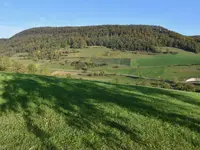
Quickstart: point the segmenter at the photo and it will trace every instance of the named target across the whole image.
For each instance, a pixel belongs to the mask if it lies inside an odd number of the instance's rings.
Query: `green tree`
[[[13,61],[12,64],[12,72],[21,73],[25,73],[27,71],[26,68],[23,64]]]
[[[0,59],[0,71],[4,71],[9,70],[10,66],[11,68],[11,63],[9,58],[5,56],[1,56]]]
[[[44,75],[48,75],[46,76],[50,75],[50,72],[48,66],[44,66],[44,67],[40,69],[40,74]]]
[[[32,74],[36,74],[37,73],[39,69],[39,65],[37,64],[29,64],[27,67],[28,73]]]

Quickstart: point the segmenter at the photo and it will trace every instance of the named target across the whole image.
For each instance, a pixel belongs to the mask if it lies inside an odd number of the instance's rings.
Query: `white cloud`
[[[9,38],[13,36],[15,34],[25,29],[22,28],[13,26],[8,26],[0,25],[0,38]]]

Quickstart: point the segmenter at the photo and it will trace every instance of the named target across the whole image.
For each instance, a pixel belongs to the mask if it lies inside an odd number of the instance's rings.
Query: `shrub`
[[[95,76],[99,76],[100,74],[100,72],[98,70],[96,73],[95,71],[93,75]]]
[[[27,67],[28,73],[32,74],[36,74],[38,72],[39,66],[38,64],[29,64]]]
[[[71,63],[72,64],[70,65],[75,67],[75,69],[79,70],[80,69],[84,70],[87,69],[97,67],[98,65],[92,62],[83,62],[79,60],[80,61],[74,61]]]
[[[8,69],[11,67],[11,63],[9,58],[4,56],[1,56],[0,59],[0,71],[10,70]]]
[[[90,73],[86,76],[90,76],[90,77],[94,75],[91,73]]]
[[[40,74],[43,75],[50,75],[50,72],[48,67],[46,66],[40,69]]]
[[[68,60],[65,60],[65,64],[69,63],[68,62]]]
[[[11,69],[12,67],[11,71],[13,72],[20,73],[26,73],[27,71],[26,67],[24,65],[14,61],[12,62],[12,66]]]
[[[62,66],[66,65],[65,64],[61,62],[59,64]]]
[[[160,81],[155,81],[154,83],[155,87],[161,87],[161,85]]]
[[[66,78],[69,79],[73,78],[72,77],[71,74],[66,74]]]
[[[119,84],[120,80],[119,78],[115,78],[116,85],[117,84]]]
[[[175,86],[176,88],[180,90],[184,90],[184,84],[179,82],[180,83],[176,83]]]
[[[104,71],[100,71],[99,76],[104,76],[105,74],[105,72]]]
[[[140,82],[140,85],[149,86],[151,86],[151,83],[149,81],[145,80],[144,80]]]
[[[83,71],[83,73],[87,73],[87,69],[84,68]]]
[[[188,91],[195,92],[196,90],[196,86],[193,84],[191,84],[187,83],[185,87],[186,90]]]
[[[27,72],[26,67],[22,64],[15,61],[10,60],[8,57],[2,56],[0,58],[0,71],[9,71],[19,73],[23,73]]]
[[[106,56],[110,56],[110,52],[105,52],[101,55]]]
[[[95,65],[98,67],[104,66],[108,66],[109,65],[105,62],[98,64]]]
[[[114,66],[111,68],[119,68],[119,66]]]
[[[196,90],[196,86],[190,83],[179,83],[181,82],[178,83],[175,85],[177,89],[187,91],[195,92]]]
[[[92,74],[94,75],[91,74],[87,74],[90,76],[104,76],[105,74],[105,72],[103,71],[97,71]]]
[[[178,78],[176,77],[174,77],[173,80],[174,83],[177,83],[178,82]]]
[[[161,83],[160,87],[161,85],[161,88],[171,89],[171,85],[168,83],[164,82],[162,83]]]

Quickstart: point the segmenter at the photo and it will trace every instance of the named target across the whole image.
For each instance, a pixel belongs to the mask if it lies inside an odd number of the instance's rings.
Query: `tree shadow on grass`
[[[199,99],[194,99],[191,95],[190,97],[188,93],[187,97],[185,94],[184,96],[180,93],[183,91],[179,91],[177,90],[176,92],[167,90],[165,89],[156,88],[140,86],[129,85],[123,86],[125,85],[118,85],[119,89],[121,86],[121,88],[129,90],[131,88],[135,89],[137,91],[141,92],[142,94],[155,96],[158,95],[165,95],[172,98],[173,99],[175,99],[179,101],[182,101],[189,104],[194,105],[200,106],[200,96],[199,94]],[[107,84],[109,84],[108,82]]]
[[[114,121],[108,121],[104,123],[106,124],[106,125],[111,127],[112,128],[118,129],[118,130],[123,132],[127,135],[129,135],[132,140],[135,141],[140,142],[140,139],[139,139],[137,134],[135,134],[139,132],[134,129],[130,129],[125,126],[118,123]]]
[[[153,95],[159,94],[167,95],[169,97],[174,98],[179,101],[182,101],[189,104],[194,105],[200,106],[200,97],[199,95],[199,99],[194,99],[193,97],[189,96],[189,93],[186,97],[186,95],[183,96],[182,94],[180,94],[181,92],[178,93],[177,91],[176,93],[173,91],[168,91],[167,94],[166,93],[166,91],[161,89],[154,89],[153,91],[151,87],[151,90],[147,90],[147,88],[141,87],[139,87],[139,90],[144,93],[151,94],[155,94]]]
[[[71,127],[86,131],[91,130],[95,132],[100,136],[105,137],[107,133],[100,133],[93,128],[97,122],[102,122],[106,125],[116,129],[130,136],[134,142],[140,143],[139,133],[134,130],[112,121],[108,120],[108,118],[116,118],[99,108],[94,103],[117,105],[134,113],[138,113],[145,116],[149,116],[176,125],[186,127],[195,132],[200,133],[200,127],[199,129],[200,120],[181,115],[173,112],[165,112],[155,107],[159,105],[161,106],[165,103],[169,107],[174,104],[151,97],[147,97],[153,93],[160,94],[164,94],[168,96],[163,90],[157,89],[152,90],[147,88],[137,87],[132,86],[132,87],[117,85],[111,88],[98,84],[98,82],[75,80],[59,79],[59,78],[40,76],[25,76],[17,75],[10,79],[4,81],[3,98],[5,99],[5,103],[0,106],[0,110],[3,112],[11,111],[20,112],[21,110],[27,113],[27,110],[30,110],[30,104],[33,103],[38,106],[42,104],[52,108],[56,112],[65,116],[67,124]],[[44,146],[48,148],[56,149],[56,146],[50,142],[50,135],[38,127],[31,119],[31,112],[24,116],[27,127],[27,129],[42,141]],[[134,93],[127,93],[120,90],[122,89],[133,90],[135,89],[141,93],[144,93],[145,95]],[[111,141],[116,144],[121,142],[116,138],[111,139],[108,135],[106,139]],[[177,98],[184,101],[184,97],[178,96]],[[86,145],[93,147],[95,145],[89,144],[87,141]],[[151,101],[156,101],[157,105],[156,106]],[[172,97],[177,95],[168,95]]]
[[[35,124],[34,123],[30,116],[31,116],[30,113],[31,112],[28,112],[24,114],[24,118],[27,128],[29,132],[34,134],[38,139],[39,137],[41,144],[42,142],[42,146],[46,149],[51,150],[55,150],[57,149],[56,145],[55,145],[49,140],[51,136],[51,135],[47,133],[43,130],[41,129]]]

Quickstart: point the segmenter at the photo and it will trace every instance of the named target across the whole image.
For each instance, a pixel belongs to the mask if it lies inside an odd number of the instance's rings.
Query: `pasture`
[[[189,52],[184,51],[180,49],[162,47],[158,49],[163,52],[167,51],[172,52],[179,52],[176,54],[161,54],[163,53],[157,54],[148,53],[136,52],[138,53],[132,52],[122,52],[117,50],[113,50],[103,47],[94,47],[90,47],[81,49],[77,49],[73,50],[75,52],[64,55],[59,58],[59,60],[54,60],[50,61],[46,60],[42,60],[34,61],[30,59],[23,59],[19,57],[19,53],[11,58],[24,64],[34,63],[38,63],[42,66],[48,66],[51,71],[63,70],[68,71],[77,71],[70,64],[74,61],[79,61],[77,60],[96,63],[107,63],[107,66],[91,68],[87,70],[91,72],[96,71],[104,71],[107,73],[126,74],[142,76],[152,78],[156,78],[185,81],[187,79],[193,77],[200,77],[200,54],[196,54]]]
[[[114,84],[99,82],[51,77],[35,75],[28,75],[5,73],[0,73],[0,86],[1,90],[0,97],[0,149],[108,149],[147,149],[151,150],[158,149],[180,149],[185,150],[192,149],[196,150],[200,148],[200,130],[199,126],[200,122],[199,118],[200,112],[200,99],[199,94],[190,92],[185,92],[146,87]]]

